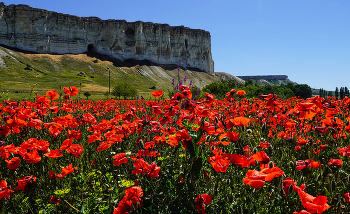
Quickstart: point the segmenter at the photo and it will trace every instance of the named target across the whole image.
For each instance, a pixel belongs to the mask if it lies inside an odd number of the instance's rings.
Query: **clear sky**
[[[104,19],[123,19],[129,22],[138,21],[164,23],[174,26],[182,25],[195,29],[202,29],[211,32],[212,52],[216,72],[226,72],[237,76],[248,75],[288,75],[289,79],[300,84],[307,84],[313,88],[321,88],[334,91],[336,87],[340,88],[346,86],[350,89],[350,0],[344,0],[200,0],[179,0],[175,1],[159,0],[59,0],[2,0],[6,5],[13,4],[26,4],[32,7],[68,14],[80,16],[94,16]]]

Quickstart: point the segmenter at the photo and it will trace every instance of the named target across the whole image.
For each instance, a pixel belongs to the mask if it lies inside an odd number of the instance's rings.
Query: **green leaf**
[[[81,208],[80,213],[84,213],[84,208],[85,210],[84,204]]]
[[[55,189],[54,194],[59,195],[61,195],[69,193],[71,189],[70,188],[66,188],[68,189],[56,190]]]
[[[190,156],[191,158],[196,156],[195,149],[195,145],[193,145],[192,141],[187,141],[187,149],[189,150]]]
[[[113,179],[113,175],[110,173],[106,173],[106,176],[109,183],[111,183],[112,179]]]
[[[198,176],[201,170],[202,166],[202,159],[203,158],[200,157],[196,158],[192,165],[191,174],[196,177]]]
[[[167,183],[168,182],[171,189],[174,188],[174,187],[169,179],[167,179]]]

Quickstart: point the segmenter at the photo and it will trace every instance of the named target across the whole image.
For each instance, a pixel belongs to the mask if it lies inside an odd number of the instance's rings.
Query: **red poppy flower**
[[[67,152],[74,155],[75,157],[79,158],[81,155],[83,150],[83,146],[77,144],[73,144],[67,149],[66,150]]]
[[[195,200],[196,204],[196,208],[198,212],[198,213],[205,214],[205,209],[204,204],[209,205],[210,205],[210,204],[212,200],[212,196],[207,194],[202,194],[204,195],[198,195],[196,199]]]
[[[232,119],[228,119],[227,121],[231,123],[235,126],[247,126],[250,121],[250,119],[249,118],[241,117],[236,117]]]
[[[346,202],[350,204],[350,193],[345,193],[344,195]]]
[[[271,168],[266,168],[260,171],[252,170],[248,170],[248,171],[245,178],[243,180],[244,183],[253,187],[254,188],[260,188],[264,185],[265,181],[268,182],[270,182],[273,178],[278,177],[280,177],[285,174],[284,173],[280,168],[275,167]]]
[[[68,130],[67,135],[68,138],[73,138],[77,140],[81,139],[81,130]]]
[[[303,191],[298,191],[302,204],[307,211],[312,213],[316,213],[320,214],[324,211],[330,208],[331,207],[327,204],[328,200],[327,197],[321,195],[317,197],[316,198],[309,194]]]
[[[63,168],[62,169],[61,175],[64,176],[68,175],[69,174],[73,173],[74,170],[77,170],[77,167],[72,167],[72,164],[70,164],[70,165]]]
[[[260,142],[259,148],[268,148],[271,144],[272,143],[264,142]]]
[[[5,160],[7,163],[7,167],[12,170],[16,170],[19,166],[19,162],[22,160],[18,157],[15,157],[10,160]]]
[[[209,161],[211,165],[212,165],[216,172],[222,172],[220,173],[226,172],[229,166],[230,160],[229,160],[221,155],[216,155],[212,157],[209,157]]]
[[[259,162],[264,164],[268,164],[270,161],[270,159],[264,151],[260,151],[256,153],[253,156],[254,159]]]
[[[340,159],[334,159],[332,157],[328,163],[328,165],[332,165],[334,166],[341,167],[343,163],[344,162]]]
[[[113,163],[113,165],[118,166],[120,165],[128,162],[128,159],[124,156],[126,156],[126,153],[118,153],[120,154],[116,154],[116,155],[112,157],[115,159]]]
[[[154,91],[150,94],[156,98],[162,97],[161,96],[165,93],[161,90],[157,91]]]
[[[237,165],[243,167],[249,167],[250,163],[248,159],[246,159],[248,158],[242,155],[233,154],[229,154],[228,157],[230,160],[232,164]]]
[[[185,85],[180,85],[179,88],[180,91],[182,92],[186,90],[190,90],[190,87]]]
[[[50,90],[46,92],[46,96],[50,98],[51,101],[56,99],[60,96],[59,95],[55,90]]]
[[[243,90],[238,90],[236,93],[237,95],[242,96],[246,94],[247,93]]]
[[[289,195],[290,191],[289,193],[289,188],[292,184],[293,188],[297,185],[297,182],[293,181],[295,180],[289,177],[284,180],[282,182],[284,193],[286,196]]]
[[[18,190],[22,190],[24,193],[27,189],[27,187],[30,187],[32,183],[36,182],[37,180],[37,178],[32,176],[32,175],[30,176],[26,176],[19,178],[18,182],[18,186],[15,188]]]
[[[206,170],[203,169],[204,176],[207,182],[208,180],[208,183],[211,179],[209,176],[209,175]]]
[[[97,149],[97,151],[101,152],[102,151],[107,149],[111,147],[112,143],[108,141],[104,141],[103,143],[102,141]]]
[[[240,135],[241,134],[239,134],[235,132],[229,132],[225,133],[221,135],[220,136],[219,138],[220,142],[223,138],[227,137],[229,138],[231,142],[236,142],[238,139]]]
[[[192,98],[192,94],[191,90],[184,90],[182,93],[184,97],[188,97],[186,98],[190,99]]]
[[[51,195],[50,200],[53,204],[59,204],[61,200],[62,199],[59,199],[53,196],[52,197]]]
[[[0,183],[0,200],[4,198],[6,199],[14,192],[13,190],[8,188],[7,183],[5,180],[1,180]]]
[[[72,145],[73,139],[74,138],[70,138],[68,139],[67,139],[61,144],[60,151],[66,150],[67,149]]]
[[[24,155],[23,158],[25,160],[29,163],[36,163],[40,161],[41,159],[41,158],[38,153],[37,150],[33,150],[32,152],[29,152]]]
[[[62,155],[64,154],[60,153],[60,150],[50,150],[50,152],[44,154],[46,157],[51,158],[56,158],[64,156]]]
[[[235,89],[231,89],[231,91],[226,93],[225,96],[226,96],[228,101],[230,101],[232,99],[233,101],[234,98],[233,97],[236,91]]]
[[[143,205],[143,201],[141,198],[143,195],[143,190],[139,187],[135,185],[131,187],[130,187],[125,190],[125,194],[126,194],[123,198],[119,203],[117,209],[116,207],[113,213],[114,214],[124,214],[139,208]]]
[[[64,89],[64,94],[71,96],[74,96],[78,94],[78,88],[74,86],[70,87],[66,87],[62,88]]]
[[[311,214],[311,213],[305,210],[301,210],[300,212],[295,211],[297,212],[293,212],[293,214]]]

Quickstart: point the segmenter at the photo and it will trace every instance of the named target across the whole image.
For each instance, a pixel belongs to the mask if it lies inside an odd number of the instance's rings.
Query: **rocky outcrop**
[[[245,81],[238,77],[230,74],[229,73],[221,72],[215,72],[215,75],[221,78],[219,79],[222,81],[235,81],[240,84],[245,84]]]
[[[214,63],[212,59],[211,48],[211,37],[208,31],[191,29],[183,26],[173,27],[166,24],[157,24],[139,21],[135,22],[127,22],[124,20],[102,20],[96,17],[80,17],[58,13],[30,7],[26,5],[11,5],[7,6],[0,2],[0,44],[20,49],[39,53],[62,54],[70,53],[75,54],[83,53],[89,51],[93,51],[122,60],[131,58],[139,60],[146,59],[159,64],[174,64],[188,68],[195,68],[214,75]]]

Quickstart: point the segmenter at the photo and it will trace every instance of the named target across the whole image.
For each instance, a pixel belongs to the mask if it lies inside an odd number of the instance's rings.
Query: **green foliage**
[[[232,89],[235,88],[238,88],[244,86],[235,81],[225,81],[223,82],[214,82],[204,87],[203,90],[204,93],[208,93],[212,94],[216,96],[216,98],[222,98],[226,96],[224,95]],[[253,84],[249,84],[248,87]],[[246,82],[247,84],[247,81]]]
[[[263,94],[275,94],[279,97],[285,99],[292,97],[297,96],[304,99],[312,96],[312,92],[311,87],[305,84],[294,85],[291,83],[284,85],[269,85],[261,86],[254,84],[252,80],[247,80],[244,86],[240,85],[235,82],[225,82],[217,83],[219,82],[214,82],[206,86],[203,91],[214,95],[219,98],[223,98],[227,92],[228,92],[232,89],[245,90],[248,98],[255,98]]]
[[[109,96],[112,94],[108,91],[107,91],[102,95],[106,96],[107,99],[109,99]]]
[[[84,94],[82,95],[86,96],[87,100],[91,95],[91,93],[89,92],[84,92]]]
[[[137,94],[137,90],[134,86],[127,82],[122,82],[124,83],[118,83],[116,86],[115,85],[111,94],[120,99],[122,96],[124,99],[131,98],[135,98]]]
[[[335,97],[339,97],[339,91],[338,87],[336,87],[335,92]]]

